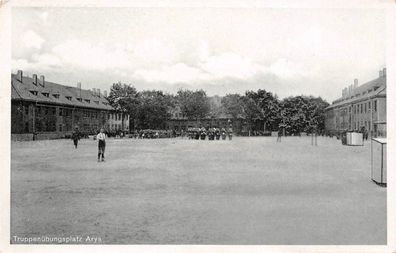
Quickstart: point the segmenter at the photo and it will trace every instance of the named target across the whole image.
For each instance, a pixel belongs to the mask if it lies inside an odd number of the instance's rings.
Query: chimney
[[[97,94],[99,98],[101,96],[101,92],[99,88],[95,89],[97,90]]]
[[[81,82],[78,82],[77,84],[77,88],[80,89],[81,89]]]
[[[96,95],[96,89],[94,88],[92,88],[92,93],[95,97]]]
[[[107,97],[107,90],[104,90],[103,93],[104,93],[104,97]]]
[[[33,74],[33,84],[37,86],[38,82],[37,74]]]
[[[22,70],[18,70],[17,72],[16,79],[20,82],[22,82],[23,72]]]
[[[382,77],[383,75],[383,71],[381,69],[379,72],[379,77]]]
[[[40,84],[43,86],[41,87],[45,87],[45,79],[44,75],[41,75],[40,78]]]
[[[383,77],[386,77],[386,68],[383,68],[382,75],[383,73]]]
[[[358,79],[355,78],[354,81],[353,87],[354,89],[358,87]]]

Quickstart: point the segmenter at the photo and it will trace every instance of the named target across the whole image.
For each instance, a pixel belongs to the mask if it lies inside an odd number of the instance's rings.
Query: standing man
[[[100,132],[97,136],[98,144],[98,162],[100,162],[100,155],[101,157],[101,161],[104,161],[104,156],[105,148],[106,142],[105,144],[106,135],[103,128],[102,129],[101,127]]]
[[[78,142],[80,139],[80,134],[78,128],[79,127],[75,127],[75,129],[72,134],[72,138],[75,148],[75,150],[76,148],[77,150]]]
[[[283,127],[279,127],[278,130],[277,142],[281,142],[281,138],[283,134]]]

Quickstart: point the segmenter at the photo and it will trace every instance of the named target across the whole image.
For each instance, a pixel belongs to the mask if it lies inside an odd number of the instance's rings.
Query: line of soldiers
[[[207,136],[209,140],[219,140],[221,139],[225,141],[228,135],[229,140],[233,140],[232,139],[233,132],[231,127],[226,130],[225,128],[210,128],[206,129],[205,127],[200,127],[202,128],[190,128],[187,130],[188,134],[188,138],[191,139],[200,140],[198,139],[205,140]]]

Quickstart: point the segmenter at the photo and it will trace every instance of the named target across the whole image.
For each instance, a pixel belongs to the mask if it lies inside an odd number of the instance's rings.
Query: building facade
[[[98,90],[85,90],[81,89],[81,84],[77,84],[76,88],[46,81],[44,76],[33,75],[32,77],[24,76],[20,69],[17,74],[11,74],[11,134],[13,140],[24,140],[47,139],[61,138],[69,136],[76,126],[83,134],[94,134],[98,132],[101,127],[109,131],[116,129],[121,129],[125,131],[129,131],[129,117],[120,117],[125,120],[118,120],[118,114],[109,103],[105,96]],[[111,121],[116,118],[117,120]]]
[[[107,129],[111,132],[118,132],[120,131],[125,132],[129,132],[130,128],[130,116],[127,114],[122,113],[113,111],[115,112],[109,114],[108,116]]]
[[[386,137],[386,68],[380,70],[378,78],[363,84],[359,86],[356,78],[353,84],[342,90],[342,97],[334,101],[330,106],[326,108],[325,123],[325,130],[330,133],[335,134],[345,131],[367,131],[369,135]]]
[[[206,129],[213,128],[222,128],[229,129],[230,127],[233,129],[233,133],[239,135],[243,133],[248,131],[248,125],[246,122],[246,120],[241,117],[236,119],[233,118],[229,115],[224,114],[226,113],[221,113],[215,117],[208,117],[196,119],[189,119],[183,116],[179,107],[175,107],[170,111],[171,117],[166,122],[166,130],[173,130],[179,133],[182,131],[187,131],[188,128],[198,128],[205,127]]]

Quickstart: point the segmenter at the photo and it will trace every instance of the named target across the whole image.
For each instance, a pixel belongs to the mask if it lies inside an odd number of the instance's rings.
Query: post
[[[313,145],[313,140],[314,136],[313,138],[313,132],[311,132],[311,145]]]
[[[37,101],[35,106],[34,104],[32,107],[32,132],[34,135],[36,128],[35,130],[36,118],[36,111]]]

